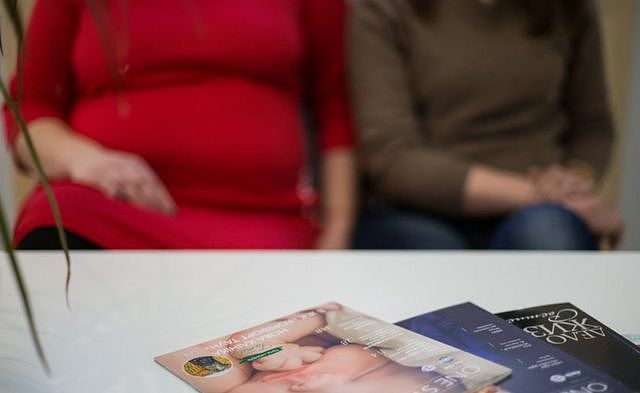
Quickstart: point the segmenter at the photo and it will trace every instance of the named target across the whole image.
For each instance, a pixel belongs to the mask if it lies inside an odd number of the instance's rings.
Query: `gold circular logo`
[[[204,356],[202,357],[194,358],[185,363],[183,367],[185,372],[193,376],[202,377],[219,376],[227,373],[232,367],[232,362],[227,358],[219,356]]]

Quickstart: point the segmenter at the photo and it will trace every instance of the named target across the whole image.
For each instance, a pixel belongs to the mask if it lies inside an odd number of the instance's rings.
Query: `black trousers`
[[[59,239],[57,229],[50,227],[36,229],[28,234],[18,245],[17,250],[58,250],[62,249]],[[80,236],[65,230],[69,248],[77,250],[97,250],[101,248]]]

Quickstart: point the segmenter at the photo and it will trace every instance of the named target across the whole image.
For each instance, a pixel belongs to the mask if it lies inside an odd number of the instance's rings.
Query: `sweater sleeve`
[[[76,26],[76,18],[78,5],[69,0],[38,0],[34,8],[23,48],[22,79],[21,91],[18,93],[18,82],[15,76],[11,83],[11,91],[12,97],[20,99],[19,106],[20,111],[26,123],[38,118],[47,117],[66,118],[68,111],[73,89],[73,80],[71,68],[71,53]],[[5,103],[4,112],[8,146],[14,146],[19,130],[15,119]]]
[[[584,26],[574,40],[569,64],[564,101],[568,118],[568,128],[563,140],[564,146],[564,158],[566,162],[574,160],[585,162],[595,171],[595,175],[600,177],[606,168],[610,157],[614,134],[614,128],[609,106],[604,71],[601,43],[601,35],[597,15],[594,5],[588,12]]]
[[[461,208],[463,191],[469,166],[468,162],[443,149],[425,144],[420,131],[405,62],[397,7],[399,2],[383,0],[360,0],[352,2],[350,32],[350,73],[352,100],[354,106],[356,130],[360,147],[361,164],[375,191],[383,197],[419,208],[433,209],[454,214]]]
[[[309,0],[304,2],[303,17],[307,48],[306,65],[307,84],[306,89],[311,104],[311,113],[316,124],[320,149],[324,151],[339,148],[351,148],[353,144],[352,130],[346,90],[345,65],[345,38],[346,8],[344,0]]]

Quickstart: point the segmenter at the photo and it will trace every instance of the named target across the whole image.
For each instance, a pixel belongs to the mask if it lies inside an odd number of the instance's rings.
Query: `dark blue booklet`
[[[428,337],[502,365],[512,369],[512,375],[498,385],[499,392],[527,393],[591,393],[634,392],[613,378],[554,347],[538,340],[502,319],[471,303],[465,303],[425,314],[399,322],[398,325]]]

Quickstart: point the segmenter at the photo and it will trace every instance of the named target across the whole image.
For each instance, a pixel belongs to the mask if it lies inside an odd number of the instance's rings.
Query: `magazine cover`
[[[330,303],[313,309],[306,310],[236,333],[156,357],[157,362],[201,392],[216,393],[284,393],[289,392],[342,393],[407,393],[474,392],[486,387],[489,392],[494,388],[490,385],[509,376],[509,369],[399,327],[360,313],[337,303]]]
[[[611,377],[591,367],[553,346],[543,343],[491,313],[471,303],[465,303],[425,314],[399,322],[397,325],[503,365],[512,369],[512,375],[498,385],[497,392],[535,393],[568,392],[602,392],[632,392],[630,390]]]
[[[561,303],[501,313],[497,315],[528,333],[532,336],[544,341],[601,370],[614,377],[636,391],[640,391],[640,349],[620,335],[575,306],[569,303]]]

